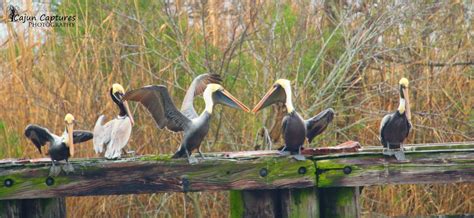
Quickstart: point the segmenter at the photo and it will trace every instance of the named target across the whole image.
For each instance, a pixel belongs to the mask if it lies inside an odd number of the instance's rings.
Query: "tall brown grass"
[[[79,122],[79,128],[92,129],[99,114],[105,114],[110,118],[116,114],[117,110],[107,94],[112,83],[118,82],[131,89],[150,84],[166,84],[178,106],[193,76],[208,72],[220,73],[224,78],[224,86],[249,106],[253,106],[276,78],[287,78],[293,81],[295,104],[304,116],[310,116],[327,107],[332,107],[338,112],[333,125],[310,146],[331,146],[349,140],[356,140],[365,145],[378,145],[378,125],[383,114],[395,109],[398,103],[396,87],[397,81],[404,76],[409,78],[414,128],[408,139],[408,143],[466,141],[474,139],[473,86],[472,4],[455,1],[432,3],[428,2],[399,4],[394,2],[367,1],[359,4],[340,1],[326,3],[255,1],[175,1],[170,3],[129,0],[123,1],[111,1],[64,0],[54,13],[78,15],[75,27],[49,29],[42,42],[18,32],[9,23],[9,38],[0,51],[0,157],[34,158],[40,156],[34,147],[21,135],[24,128],[29,123],[41,124],[60,133],[64,114],[73,113]],[[141,195],[68,198],[68,214],[73,217],[92,216],[149,216],[172,217],[187,215],[199,217],[223,217],[228,213],[227,192],[208,192],[187,194],[175,193]],[[449,184],[445,185],[403,185],[365,188],[362,197],[363,212],[367,215],[414,215],[474,213],[474,186],[470,184]],[[203,151],[233,151],[253,149],[255,136],[259,128],[272,120],[272,110],[264,110],[256,116],[218,107],[209,135],[203,145]],[[136,123],[129,146],[140,154],[172,153],[177,147],[181,136],[156,129],[143,107],[132,105]],[[95,157],[91,142],[78,146],[78,157]],[[202,110],[204,103],[198,99],[197,107]]]

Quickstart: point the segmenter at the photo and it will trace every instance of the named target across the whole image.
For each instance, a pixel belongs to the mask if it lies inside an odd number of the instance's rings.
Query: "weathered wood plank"
[[[0,160],[0,200],[9,199],[48,198],[70,196],[150,193],[159,192],[169,192],[227,190],[284,189],[314,187],[331,187],[415,183],[437,183],[474,182],[474,142],[461,143],[439,144],[412,146],[407,153],[408,162],[400,162],[391,157],[384,157],[379,151],[363,149],[359,152],[343,153],[308,157],[307,161],[297,161],[289,157],[280,155],[256,157],[225,158],[223,153],[210,153],[208,159],[195,165],[188,164],[186,160],[170,160],[168,156],[144,156],[114,161],[109,161],[102,159],[74,159],[72,162],[76,170],[73,174],[67,175],[63,174],[54,178],[48,178],[50,163],[47,159],[31,160]]]
[[[404,145],[405,150],[410,151],[425,151],[446,150],[453,150],[470,149],[474,149],[474,141],[468,141],[464,142],[460,142],[440,143],[416,144],[408,144]],[[365,146],[360,149],[360,151],[365,152],[381,152],[383,148],[381,147],[383,146]]]
[[[140,193],[198,191],[222,190],[271,189],[301,187],[312,187],[316,185],[315,166],[311,160],[303,161],[297,161],[290,157],[268,157],[245,159],[217,159],[201,161],[198,165],[189,165],[185,159],[171,160],[167,157],[159,156],[149,156],[132,159],[125,159],[117,161],[107,161],[102,159],[72,160],[76,172],[68,175],[63,173],[59,176],[54,178],[48,177],[49,169],[49,163],[41,162],[22,164],[0,164],[0,199],[46,198],[68,196],[103,195]],[[11,181],[11,185],[7,186],[5,181]]]
[[[307,147],[303,148],[302,153],[303,155],[308,156],[325,155],[341,153],[351,153],[359,151],[361,149],[361,145],[357,142],[353,141],[348,141],[343,143],[336,146],[328,147],[317,147],[313,148]],[[221,155],[228,158],[237,158],[252,157],[273,156],[280,155],[280,151],[276,150],[259,150],[257,151],[251,151],[229,152],[225,152]]]
[[[316,161],[318,180],[318,187],[339,187],[344,186],[348,187],[391,184],[419,184],[474,182],[474,150],[461,149],[457,151],[449,150],[406,152],[407,161],[398,161],[392,157],[387,157],[377,153],[368,153],[329,159],[320,159]]]

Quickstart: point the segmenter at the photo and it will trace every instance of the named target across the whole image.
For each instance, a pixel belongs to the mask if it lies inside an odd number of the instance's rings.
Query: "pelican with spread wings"
[[[219,84],[208,82],[216,80],[208,77],[213,74],[206,74],[209,75],[193,81],[193,82],[185,97],[183,104],[182,111],[178,110],[172,100],[166,87],[161,85],[151,85],[127,92],[123,98],[124,100],[135,101],[139,102],[146,107],[154,119],[157,125],[161,129],[166,128],[174,132],[184,132],[184,138],[178,150],[173,156],[173,158],[187,157],[190,163],[196,162],[195,158],[191,158],[191,152],[196,148],[203,159],[200,149],[200,144],[208,133],[210,125],[213,109],[216,104],[222,104],[234,108],[239,108],[249,113],[249,108],[242,103],[233,96]],[[197,114],[192,105],[195,96],[200,95],[200,90],[204,90],[203,95],[205,103],[205,109],[199,116]]]
[[[50,169],[50,176],[57,176],[61,172],[61,168],[56,165],[58,161],[65,160],[67,164],[63,168],[64,171],[68,173],[75,170],[69,162],[69,158],[74,156],[75,149],[73,144],[84,142],[89,140],[93,138],[93,134],[89,131],[77,130],[73,130],[74,122],[75,121],[73,115],[67,114],[65,118],[66,127],[64,132],[60,137],[52,133],[47,129],[38,125],[32,124],[27,126],[24,133],[27,138],[30,139],[37,148],[40,153],[42,153],[41,147],[49,143],[48,153],[51,158],[52,162],[52,166]]]
[[[278,79],[252,111],[255,113],[268,106],[278,103],[283,103],[286,108],[286,114],[283,119],[282,124],[282,133],[284,138],[285,144],[282,151],[286,150],[298,154],[294,157],[299,160],[304,160],[305,158],[301,154],[301,150],[306,138],[310,142],[318,135],[322,133],[332,121],[335,113],[333,109],[329,108],[321,112],[317,115],[311,118],[304,120],[295,109],[293,105],[290,81],[285,79]]]
[[[127,101],[124,101],[122,98],[125,93],[124,89],[121,85],[116,83],[117,84],[113,84],[110,90],[110,95],[113,101],[119,109],[119,113],[117,117],[111,120],[105,124],[103,124],[105,117],[104,115],[101,115],[96,122],[94,129],[94,140],[93,138],[94,149],[96,153],[102,153],[104,150],[104,146],[106,146],[105,153],[105,157],[108,159],[118,159],[121,157],[122,151],[128,143],[131,133],[134,122],[133,117],[130,112],[130,110]]]

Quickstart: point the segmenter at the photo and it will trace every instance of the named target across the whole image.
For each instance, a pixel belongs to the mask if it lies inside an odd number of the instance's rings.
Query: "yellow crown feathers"
[[[408,87],[409,86],[409,82],[407,78],[402,78],[401,80],[400,78],[399,84],[405,87]]]
[[[64,117],[65,122],[70,124],[73,123],[74,119],[74,116],[72,114],[68,113],[67,115],[66,113],[65,119]]]
[[[119,93],[123,94],[125,93],[124,89],[120,84],[116,83],[112,85],[112,92],[115,93],[119,92]]]

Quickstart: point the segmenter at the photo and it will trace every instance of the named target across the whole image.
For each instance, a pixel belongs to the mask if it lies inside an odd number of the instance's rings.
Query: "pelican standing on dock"
[[[406,160],[403,149],[403,141],[407,138],[412,126],[411,121],[411,113],[409,101],[408,90],[409,82],[407,78],[402,78],[399,82],[399,95],[400,97],[398,110],[383,117],[380,126],[380,136],[381,142],[384,148],[383,152],[385,155],[392,156],[394,155],[398,160]]]
[[[94,140],[93,138],[94,149],[96,153],[102,153],[104,149],[104,145],[106,146],[105,155],[106,159],[117,159],[121,157],[122,151],[127,144],[129,140],[134,122],[133,117],[130,112],[130,110],[127,102],[122,99],[125,93],[124,89],[121,85],[116,83],[112,85],[112,87],[110,90],[110,95],[114,103],[118,106],[119,112],[118,116],[104,125],[103,123],[106,116],[101,115],[96,122],[94,129]]]
[[[135,101],[139,102],[146,107],[151,114],[160,129],[165,127],[174,132],[184,132],[184,138],[178,150],[173,156],[173,158],[187,157],[190,163],[194,163],[198,161],[191,157],[191,152],[197,148],[202,159],[204,157],[200,150],[200,145],[209,130],[213,109],[216,104],[222,104],[234,108],[239,108],[247,112],[250,110],[234,97],[219,84],[212,83],[206,85],[203,95],[205,103],[205,110],[198,116],[194,118],[189,118],[177,109],[170,96],[166,87],[161,85],[151,85],[127,92],[123,98],[125,100]]]
[[[255,113],[266,107],[276,103],[284,103],[287,114],[284,116],[282,126],[282,133],[284,138],[285,144],[282,150],[282,152],[286,150],[293,154],[296,153],[299,155],[295,155],[295,159],[302,160],[306,159],[301,154],[301,149],[306,138],[311,142],[318,135],[322,133],[333,119],[334,115],[334,110],[330,108],[323,111],[317,115],[309,119],[305,120],[297,113],[293,105],[290,81],[285,79],[278,79],[271,88],[254,108],[251,112]]]
[[[67,173],[72,172],[75,170],[69,162],[69,157],[73,157],[75,151],[74,144],[84,142],[89,140],[93,138],[93,134],[89,131],[77,130],[73,130],[74,122],[75,121],[73,115],[67,114],[64,120],[66,124],[65,130],[62,136],[58,136],[52,133],[47,129],[43,127],[33,124],[27,126],[24,133],[26,137],[30,139],[37,148],[40,153],[42,154],[41,147],[45,145],[49,142],[49,146],[48,153],[52,161],[52,166],[50,169],[50,176],[57,176],[61,172],[61,168],[55,164],[59,161],[65,160],[66,164],[62,169]]]

